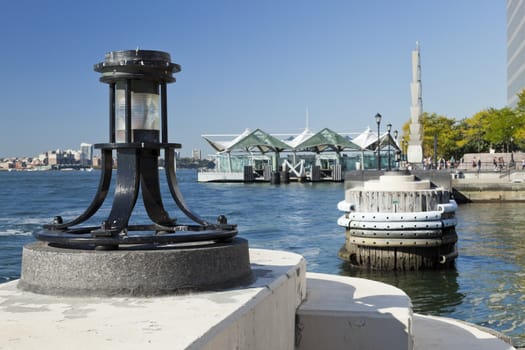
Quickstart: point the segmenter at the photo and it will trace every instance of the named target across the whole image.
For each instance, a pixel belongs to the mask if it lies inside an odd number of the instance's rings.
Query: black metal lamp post
[[[388,171],[391,171],[391,157],[390,150],[391,152],[390,138],[390,134],[392,125],[390,123],[388,124],[387,124],[388,142],[388,168],[387,166]]]
[[[406,160],[407,149],[406,151],[408,141],[406,140],[404,136],[403,136],[401,140],[401,152],[403,152],[403,154],[401,158],[403,161],[407,161]]]
[[[226,218],[220,214],[216,223],[211,223],[199,217],[188,208],[178,187],[175,172],[175,149],[180,148],[180,144],[168,143],[167,108],[166,84],[176,81],[172,74],[180,71],[180,66],[170,62],[170,55],[164,52],[145,50],[128,50],[107,53],[104,61],[95,65],[94,70],[102,74],[100,81],[109,84],[109,143],[95,145],[101,152],[102,159],[101,176],[97,192],[90,206],[79,217],[65,223],[59,215],[52,224],[44,225],[44,230],[34,234],[40,240],[63,245],[89,244],[98,249],[117,249],[119,245],[142,244],[166,244],[205,241],[230,241],[237,233],[236,225],[228,224]],[[196,224],[177,224],[177,220],[169,216],[163,205],[159,183],[158,162],[160,150],[164,150],[166,162],[165,168],[168,186],[172,196],[181,211]],[[108,193],[112,175],[112,165],[113,151],[116,151],[118,165],[114,198],[110,213],[100,226],[77,226],[93,216],[103,203]],[[129,220],[138,197],[140,187],[144,205],[151,223],[142,225],[129,225]]]
[[[381,163],[380,144],[380,125],[382,117],[378,112],[375,116],[376,124],[377,122],[377,150],[378,154],[377,159],[377,169],[380,170],[381,170]]]
[[[395,151],[396,156],[395,165],[396,163],[396,168],[400,167],[399,166],[399,154],[398,137],[398,130],[394,130],[394,138],[396,146],[396,153]]]
[[[434,164],[434,169],[437,169],[438,167],[437,150],[438,143],[438,139],[437,134],[434,134]]]

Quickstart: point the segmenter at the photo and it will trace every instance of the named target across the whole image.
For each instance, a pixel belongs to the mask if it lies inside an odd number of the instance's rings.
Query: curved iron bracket
[[[176,175],[175,166],[175,160],[174,149],[170,147],[165,147],[166,161],[167,163],[165,169],[169,188],[173,198],[181,211],[185,214],[191,219],[195,222],[205,226],[210,226],[211,224],[205,220],[201,218],[196,214],[191,211],[185,202],[178,186]]]
[[[44,229],[53,230],[65,230],[69,227],[82,223],[92,217],[101,206],[105,200],[109,191],[112,175],[112,149],[104,149],[101,153],[102,166],[101,169],[101,175],[97,191],[95,196],[88,208],[79,216],[75,219],[65,223],[62,223],[62,217],[56,217],[55,222],[56,223],[44,225]]]

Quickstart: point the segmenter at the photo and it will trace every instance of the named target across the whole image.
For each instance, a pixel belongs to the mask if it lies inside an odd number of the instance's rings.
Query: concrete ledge
[[[0,349],[142,349],[287,349],[294,349],[295,311],[306,295],[305,278],[305,261],[300,255],[284,252],[250,249],[251,267],[256,279],[250,286],[218,292],[209,292],[186,295],[144,298],[134,297],[57,297],[37,294],[16,289],[17,280],[0,286]]]
[[[499,172],[493,173],[482,172],[484,173],[465,173],[463,178],[452,180],[452,187],[468,200],[474,202],[484,202],[513,201],[520,202],[525,200],[525,183],[523,180],[525,177],[525,173],[514,173],[502,176]]]
[[[296,350],[303,350],[324,349],[322,350],[351,349],[412,349],[412,332],[411,328],[412,308],[410,299],[403,291],[390,285],[365,279],[312,273],[307,273],[307,299],[299,308],[297,312],[297,329]]]
[[[415,349],[435,350],[442,349],[485,350],[510,350],[515,348],[508,343],[502,340],[492,331],[460,321],[448,318],[429,316],[414,314],[413,319],[413,325]]]
[[[321,349],[325,350],[348,349],[397,349],[446,350],[450,349],[475,350],[511,350],[516,349],[510,344],[510,339],[494,331],[458,320],[447,318],[413,314],[410,300],[404,292],[392,286],[370,280],[330,275],[307,273],[307,300],[298,308],[296,346],[296,350]]]

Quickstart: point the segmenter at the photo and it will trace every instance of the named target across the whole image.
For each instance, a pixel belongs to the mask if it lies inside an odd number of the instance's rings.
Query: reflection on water
[[[515,346],[525,346],[525,203],[499,203],[497,204],[469,204],[460,206],[456,214],[458,220],[457,224],[459,256],[456,262],[456,269],[445,271],[426,271],[399,273],[383,273],[357,269],[344,262],[341,266],[341,273],[345,275],[373,279],[394,285],[402,289],[411,297],[415,312],[456,318],[492,328],[511,336]]]
[[[460,317],[468,317],[476,323],[497,329],[513,337],[517,345],[525,346],[525,249],[525,203],[506,203],[504,204],[467,205],[460,207],[459,213],[462,220],[459,229],[462,233],[460,249],[461,258],[458,265],[458,269],[461,277],[460,284],[467,293],[463,308],[453,316]]]

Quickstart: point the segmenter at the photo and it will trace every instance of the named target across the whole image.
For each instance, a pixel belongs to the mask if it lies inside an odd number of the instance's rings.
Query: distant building
[[[97,168],[101,168],[102,166],[102,160],[100,156],[94,156],[92,160],[92,167]]]
[[[18,170],[25,169],[27,164],[23,159],[22,159],[17,159],[15,162],[15,169],[20,169]]]
[[[80,151],[79,153],[80,157],[79,162],[81,167],[92,167],[93,165],[93,145],[91,144],[85,143],[81,143],[80,146]]]
[[[510,107],[516,107],[518,100],[517,94],[521,92],[525,87],[525,1],[519,0],[507,0],[507,88],[507,105]]]
[[[199,149],[193,149],[192,152],[192,159],[195,160],[201,160],[201,150]]]
[[[48,151],[46,157],[47,155],[47,164],[51,166],[55,166],[61,163],[62,158],[60,154],[55,151]]]
[[[14,166],[14,162],[8,159],[7,159],[0,161],[0,169],[5,169],[5,170],[9,169],[13,169],[15,165]]]
[[[41,153],[38,155],[38,159],[42,165],[49,165],[49,161],[48,159],[47,152],[43,152],[45,153]]]
[[[43,160],[43,163],[53,167],[70,166],[76,164],[75,158],[77,157],[78,152],[70,150],[65,151],[57,150],[48,151],[46,154],[47,162]]]

